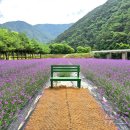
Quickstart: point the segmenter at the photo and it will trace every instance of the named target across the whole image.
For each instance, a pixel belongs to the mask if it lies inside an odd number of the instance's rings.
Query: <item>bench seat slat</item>
[[[79,65],[50,65],[53,67],[79,67]]]
[[[62,70],[60,69],[58,70],[59,69],[52,71],[54,72],[77,72],[77,70]]]
[[[80,82],[81,78],[77,77],[51,77],[50,80],[55,81],[75,81],[79,80]]]
[[[53,69],[79,69],[76,67],[53,67]]]

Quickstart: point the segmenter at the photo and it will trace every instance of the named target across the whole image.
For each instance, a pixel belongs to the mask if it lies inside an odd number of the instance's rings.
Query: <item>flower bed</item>
[[[118,108],[117,112],[118,112],[117,116],[122,116],[126,119],[130,119],[130,61],[126,60],[114,60],[92,59],[75,59],[69,58],[70,59],[61,58],[56,58],[52,59],[51,58],[47,59],[26,60],[10,61],[0,61],[0,129],[5,129],[11,122],[15,117],[16,113],[20,113],[21,109],[27,104],[29,100],[31,100],[36,93],[42,89],[45,83],[49,80],[50,74],[50,66],[53,64],[80,64],[82,73],[87,79],[91,80],[99,86],[98,90],[101,95],[107,97],[107,98],[111,103],[112,101],[113,106]]]
[[[99,93],[103,96],[107,97],[107,99],[111,102],[112,102],[113,107],[117,107],[117,117],[124,117],[125,120],[130,119],[130,61],[128,60],[114,60],[96,59],[76,59],[71,61],[74,64],[80,64],[81,66],[81,71],[84,76],[95,83],[99,86]],[[129,123],[128,121],[127,123]]]
[[[0,61],[0,129],[4,129],[8,127],[8,126],[15,117],[16,113],[20,113],[21,110],[36,93],[43,88],[44,84],[49,80],[50,74],[50,65],[53,64],[63,64],[67,63],[67,60],[55,59],[38,59],[36,60],[29,60],[9,61]]]

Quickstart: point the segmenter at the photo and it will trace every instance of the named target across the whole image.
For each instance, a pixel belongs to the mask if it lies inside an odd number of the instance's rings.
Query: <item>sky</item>
[[[0,23],[2,23],[10,21],[18,21],[16,20],[24,21],[33,25],[36,24],[43,24],[47,23],[56,24],[73,23],[77,21],[89,12],[98,6],[103,4],[108,0],[0,0]]]

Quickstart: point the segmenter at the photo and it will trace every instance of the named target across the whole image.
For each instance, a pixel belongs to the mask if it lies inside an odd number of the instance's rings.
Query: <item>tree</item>
[[[74,51],[74,49],[68,45],[66,44],[59,43],[55,43],[53,44],[52,44],[49,46],[51,50],[51,53],[54,54],[64,54],[73,53]]]
[[[129,44],[121,43],[116,43],[115,49],[130,49],[130,45]]]
[[[77,53],[89,53],[91,51],[91,47],[86,47],[78,46],[77,49]]]
[[[3,54],[5,58],[3,58],[8,60],[10,55],[13,57],[13,60],[16,54],[18,60],[19,58],[19,56],[26,59],[27,58],[27,54],[30,54],[30,58],[34,58],[33,57],[34,54],[38,54],[49,53],[50,51],[49,47],[45,45],[42,42],[42,44],[33,39],[29,39],[26,35],[27,34],[21,33],[20,33],[12,31],[5,29],[0,29],[0,52],[1,56]]]

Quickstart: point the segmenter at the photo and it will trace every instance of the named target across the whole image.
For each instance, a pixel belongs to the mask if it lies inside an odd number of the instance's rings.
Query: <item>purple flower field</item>
[[[50,65],[53,64],[80,64],[82,73],[87,79],[91,80],[96,84],[99,86],[99,92],[109,100],[112,102],[113,106],[115,106],[118,108],[118,112],[124,116],[126,118],[130,118],[130,61],[126,60],[114,60],[92,59],[67,59],[63,58],[63,59],[58,58],[56,59],[36,59],[32,60],[4,61],[0,61],[0,129],[5,128],[9,125],[14,117],[15,114],[20,112],[20,111],[26,104],[36,93],[42,89],[45,84],[49,79],[50,75]]]
[[[118,116],[123,116],[127,121],[128,117],[130,120],[130,61],[128,60],[119,60],[93,59],[75,59],[71,61],[74,63],[72,64],[80,64],[82,74],[88,79],[94,82],[99,87],[98,90],[101,95],[106,97],[112,104],[114,108],[118,108],[116,110],[118,114]]]
[[[37,92],[42,89],[45,84],[49,79],[50,73],[50,65],[53,64],[64,64],[68,61],[64,60],[54,59],[38,59],[36,60],[31,60],[5,61],[0,61],[0,129],[3,129],[7,127],[15,116],[14,117],[15,113],[19,113],[20,111],[26,104],[36,93]]]

